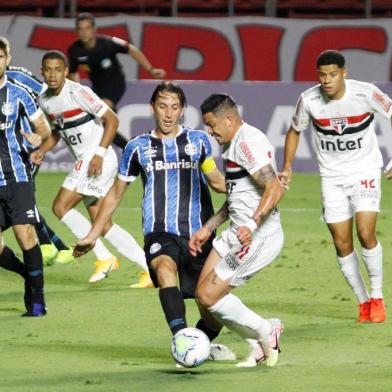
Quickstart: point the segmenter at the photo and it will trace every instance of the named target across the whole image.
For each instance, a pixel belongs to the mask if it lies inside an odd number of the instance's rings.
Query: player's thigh
[[[352,252],[353,248],[353,219],[349,219],[342,222],[332,223],[328,223],[328,228],[331,234],[336,248],[338,252],[339,256],[345,256]]]
[[[68,188],[61,187],[55,198],[53,202],[53,210],[57,216],[61,219],[65,214],[67,212],[71,209],[75,207],[83,198],[83,196],[75,191],[67,189]]]
[[[19,224],[13,226],[13,230],[18,243],[22,250],[26,250],[30,249],[35,246],[38,242],[37,237],[34,226],[30,224]]]
[[[198,282],[198,286],[200,285],[207,276],[215,267],[221,258],[221,257],[214,248],[212,248],[207,258],[200,274]]]
[[[328,224],[333,223],[344,222],[353,217],[353,212],[348,195],[346,189],[343,185],[338,185],[322,182],[321,191],[322,195],[323,213],[323,217],[324,221]]]

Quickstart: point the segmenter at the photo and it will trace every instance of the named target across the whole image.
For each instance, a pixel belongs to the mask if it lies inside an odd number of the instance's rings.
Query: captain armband
[[[204,174],[207,174],[211,172],[215,169],[216,169],[216,165],[215,161],[213,157],[208,157],[201,165],[201,169]]]

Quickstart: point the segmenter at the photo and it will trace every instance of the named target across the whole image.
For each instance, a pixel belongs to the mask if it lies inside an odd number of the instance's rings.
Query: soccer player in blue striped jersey
[[[156,124],[154,130],[140,135],[129,141],[123,153],[116,182],[103,200],[98,214],[88,235],[78,242],[74,250],[74,255],[79,256],[90,250],[105,224],[110,218],[119,204],[128,185],[140,175],[144,184],[143,211],[143,227],[145,242],[144,249],[151,276],[155,286],[159,288],[159,298],[169,327],[173,335],[186,326],[184,298],[194,298],[197,281],[206,257],[211,248],[211,242],[206,243],[201,254],[194,258],[189,252],[188,243],[190,236],[202,226],[213,214],[213,209],[208,184],[216,191],[225,192],[224,178],[216,167],[208,137],[205,132],[185,127],[179,124],[186,105],[186,99],[183,91],[177,84],[170,82],[163,82],[155,88],[150,101]],[[221,327],[204,309],[200,308],[202,317],[197,324],[197,328],[202,329],[212,341],[218,334]],[[179,287],[176,286],[179,277]]]
[[[41,251],[37,241],[34,225],[39,218],[36,206],[30,171],[29,152],[25,144],[26,139],[32,147],[37,147],[51,134],[50,127],[44,115],[34,99],[24,87],[13,79],[7,77],[6,68],[11,60],[9,44],[5,38],[0,37],[0,178],[0,265],[4,268],[16,272],[25,279],[25,303],[27,311],[24,316],[42,317],[46,312],[43,290],[44,283]],[[18,242],[22,250],[24,263],[19,260],[11,249],[4,245],[1,232],[12,226]],[[35,133],[27,133],[22,130],[22,123],[27,119],[34,125]]]
[[[39,222],[36,223],[35,227],[40,245],[43,258],[44,265],[49,265],[54,263],[65,264],[73,261],[72,251],[48,225],[41,213],[39,213]],[[36,101],[39,96],[45,92],[48,86],[43,82],[34,76],[31,71],[23,67],[9,65],[6,69],[6,75],[22,85]],[[24,118],[22,125],[24,132],[28,133],[32,132],[30,125],[28,120]],[[34,180],[39,170],[39,166],[33,164],[31,172],[33,180]]]

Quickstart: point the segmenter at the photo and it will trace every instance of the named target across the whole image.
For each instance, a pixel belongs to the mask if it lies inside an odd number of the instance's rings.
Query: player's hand
[[[40,166],[42,163],[44,159],[44,155],[42,151],[41,150],[37,150],[30,153],[30,159],[34,165]]]
[[[208,240],[211,234],[211,231],[207,228],[203,226],[202,228],[201,228],[193,234],[189,241],[189,250],[192,256],[197,256],[197,253],[201,253],[202,251],[202,247],[207,240]]]
[[[42,137],[35,133],[27,133],[22,130],[20,130],[20,132],[22,135],[30,144],[32,146],[35,148],[39,147],[42,143]]]
[[[103,157],[96,155],[94,155],[89,164],[88,175],[88,177],[97,177],[102,174],[103,158]]]
[[[239,226],[236,233],[237,235],[237,237],[241,244],[244,246],[250,245],[250,244],[252,241],[252,232],[250,228],[246,226]]]
[[[166,76],[166,71],[162,69],[158,68],[151,68],[150,72],[149,72],[152,77],[156,79],[164,79]]]
[[[292,175],[292,171],[290,167],[289,169],[283,170],[277,174],[282,186],[285,190],[289,190],[289,185],[291,181]]]
[[[96,241],[92,241],[86,237],[84,239],[78,240],[76,244],[73,245],[73,255],[76,259],[77,258],[82,256],[94,248],[95,244]]]
[[[391,180],[392,178],[392,159],[387,165],[385,169],[384,168],[385,177],[389,180]]]

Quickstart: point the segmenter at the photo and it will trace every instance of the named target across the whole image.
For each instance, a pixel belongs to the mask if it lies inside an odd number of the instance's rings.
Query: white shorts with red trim
[[[63,183],[62,187],[85,196],[91,196],[96,198],[100,198],[106,195],[113,183],[116,176],[118,166],[118,162],[116,154],[113,149],[109,147],[104,157],[102,170],[102,174],[96,177],[88,177],[88,173],[89,163],[92,157],[91,155],[76,162],[72,171],[68,174]]]
[[[322,178],[321,188],[323,208],[323,218],[326,223],[336,223],[345,221],[351,219],[355,213],[367,211],[372,212],[380,212],[381,190],[381,175],[380,170],[375,170],[349,177],[344,183],[338,184],[330,184],[327,178]]]
[[[283,246],[284,236],[281,226],[272,235],[255,237],[249,246],[242,246],[238,240],[236,234],[236,228],[232,226],[222,232],[220,236],[216,237],[213,242],[213,247],[222,258],[215,267],[215,271],[221,280],[228,281],[230,286],[234,287],[242,285],[256,273],[273,261],[279,254]]]

